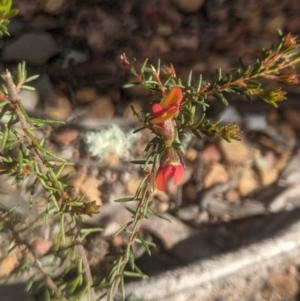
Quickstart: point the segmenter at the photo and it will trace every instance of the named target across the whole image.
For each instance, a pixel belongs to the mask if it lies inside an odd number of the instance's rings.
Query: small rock
[[[60,55],[60,57],[58,61],[60,66],[63,68],[68,68],[72,66],[78,65],[78,64],[87,62],[89,60],[90,56],[87,50],[80,50],[69,48],[65,48]]]
[[[126,182],[126,186],[127,190],[130,195],[135,195],[136,192],[138,187],[140,184],[142,179],[137,177],[132,177]]]
[[[45,113],[55,120],[64,120],[67,118],[71,111],[72,107],[68,99],[62,92],[58,91],[56,91],[56,95],[55,106],[53,105],[46,104]]]
[[[19,248],[14,248],[8,255],[0,259],[0,278],[3,278],[9,276],[19,263],[19,257],[21,256]]]
[[[90,87],[83,87],[76,91],[75,96],[75,101],[79,104],[84,104],[92,102],[97,99],[98,95],[95,89]]]
[[[39,237],[35,239],[32,245],[32,246],[34,253],[42,255],[47,253],[52,246],[53,245],[52,241],[46,240],[40,237]]]
[[[9,61],[16,62],[25,61],[30,64],[35,65],[42,65],[46,63],[48,59],[59,52],[58,48],[54,40],[50,34],[46,33],[26,33],[5,47],[3,51],[3,61]]]
[[[108,164],[112,166],[117,166],[121,163],[120,160],[120,156],[117,154],[113,152],[108,152],[103,158],[103,162]]]
[[[63,8],[64,3],[65,5],[65,0],[45,0],[41,2],[42,6],[42,10],[46,13],[55,15],[61,13]]]
[[[257,176],[254,171],[250,168],[245,168],[242,173],[238,183],[237,188],[241,196],[245,196],[254,191],[260,187],[259,182]]]
[[[202,6],[204,1],[202,0],[172,0],[173,4],[180,10],[185,13],[194,13],[198,11],[201,6]]]
[[[76,139],[79,135],[79,133],[77,129],[72,128],[68,128],[61,131],[56,132],[51,135],[51,140],[57,144],[61,146],[64,146],[69,144]]]
[[[184,18],[183,17],[181,13],[174,7],[170,5],[169,5],[167,9],[165,11],[165,19],[169,21],[173,26],[172,27],[172,32],[174,32],[174,26],[180,26],[182,23]]]
[[[177,210],[176,215],[180,220],[187,222],[190,221],[194,221],[196,220],[198,215],[199,215],[199,205],[190,205],[190,206],[178,208],[178,212]],[[204,210],[203,212],[205,212]]]
[[[164,191],[160,191],[156,189],[153,194],[153,198],[154,198],[161,202],[169,202],[170,198],[170,196]]]
[[[219,149],[218,148],[216,144],[207,144],[204,149],[201,151],[200,156],[201,160],[202,160],[205,162],[210,162],[214,161],[216,162],[220,161],[222,156]]]
[[[266,23],[264,30],[265,33],[269,34],[273,35],[271,34],[277,33],[277,30],[283,28],[285,24],[286,18],[283,14],[279,14],[274,16]]]
[[[230,123],[238,123],[238,125],[241,121],[241,117],[239,113],[235,107],[233,106],[228,106],[221,112],[220,116],[219,116],[223,123],[229,124]]]
[[[98,99],[91,103],[90,108],[90,117],[93,118],[110,118],[114,116],[114,107],[110,97],[106,96],[102,96],[98,98]]]
[[[240,193],[239,193],[237,189],[233,188],[231,188],[226,194],[226,200],[231,203],[234,203],[239,200]]]
[[[118,236],[113,235],[108,235],[110,236],[111,236],[111,243],[113,247],[117,249],[117,248],[121,248],[123,244],[124,245],[125,244],[124,239],[122,236],[123,235],[116,235]],[[119,230],[117,228],[116,231],[112,231],[112,234],[113,234]],[[106,230],[105,228],[106,234],[105,232],[106,236],[108,236],[106,233],[110,231],[106,231]]]
[[[87,42],[89,47],[92,52],[97,53],[101,53],[105,51],[107,47],[104,34],[103,33],[101,30],[101,28],[93,28],[87,32]]]
[[[117,87],[111,87],[105,90],[106,95],[108,95],[111,99],[114,104],[119,104],[123,101],[121,96],[121,92],[119,88]]]
[[[195,161],[197,159],[198,155],[198,151],[196,149],[192,148],[188,148],[185,154],[186,161],[187,160],[191,162]]]
[[[56,154],[60,157],[68,161],[71,160],[75,160],[80,158],[79,150],[72,145],[70,144],[63,147],[58,151],[56,151]]]
[[[268,127],[267,117],[265,115],[249,114],[245,116],[244,120],[247,130],[252,131],[267,131]]]
[[[102,183],[100,180],[94,177],[87,177],[83,183],[80,188],[81,192],[86,195],[87,199],[90,201],[96,201],[96,205],[101,206],[102,204],[101,197],[100,199],[101,193],[98,188]]]
[[[39,95],[37,91],[35,90],[29,90],[21,89],[19,93],[19,99],[20,99],[22,104],[26,111],[31,112],[33,112],[35,109],[39,101]]]
[[[163,213],[168,211],[170,207],[170,204],[167,202],[161,202],[157,205],[158,211]]]
[[[260,171],[260,173],[261,181],[262,185],[267,186],[273,183],[278,179],[279,173],[279,172],[277,168],[272,166],[268,169],[264,169]]]
[[[232,164],[238,164],[243,162],[251,157],[252,153],[251,149],[246,146],[242,141],[237,141],[233,140],[229,143],[223,139],[220,142],[220,147],[223,154],[227,163]]]
[[[176,35],[170,38],[170,43],[175,49],[179,49],[184,48],[192,50],[197,50],[200,42],[199,36]]]
[[[217,162],[215,162],[208,166],[204,172],[203,186],[204,188],[208,188],[213,186],[217,184],[225,183],[228,181],[229,177],[229,176],[224,166],[221,164]]]
[[[279,273],[274,275],[270,277],[265,286],[261,292],[261,296],[262,296],[264,300],[280,300],[289,301],[296,300],[293,298],[295,298],[299,290],[299,286],[297,280],[295,276],[291,274],[286,272],[287,273]]]
[[[66,183],[71,186],[69,187],[68,188],[68,193],[73,197],[77,197],[83,184],[87,177],[87,170],[86,168],[82,168],[76,172],[72,176],[68,177]]]
[[[38,9],[38,5],[37,1],[31,0],[21,0],[17,2],[18,15],[19,15],[25,20],[29,20],[36,12]]]
[[[168,250],[172,249],[176,244],[190,237],[196,233],[195,229],[185,224],[177,218],[167,213],[163,214],[170,220],[170,223],[166,223],[163,219],[157,218],[154,216],[149,217],[149,218],[144,220],[142,227],[143,230],[148,231],[148,233],[152,233],[160,240],[164,247]],[[184,250],[174,250],[173,248],[172,252],[176,253]],[[185,257],[189,256],[185,249]],[[180,255],[179,253],[175,255]]]

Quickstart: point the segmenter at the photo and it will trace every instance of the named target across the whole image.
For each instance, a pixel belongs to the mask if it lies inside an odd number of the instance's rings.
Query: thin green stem
[[[136,221],[133,225],[133,228],[129,237],[126,249],[130,251],[135,243],[136,239],[137,239],[138,235],[142,222],[144,218],[144,214],[139,213],[141,212],[145,212],[145,210],[148,206],[153,191],[151,187],[153,186],[150,179],[149,183],[145,183],[145,187],[148,187],[144,197],[139,203],[136,210],[136,214],[138,214]],[[114,279],[114,280],[111,286],[108,294],[107,301],[112,301],[117,292],[119,286],[126,266],[129,261],[129,259],[128,252],[124,252],[124,254],[119,258],[119,262],[121,262],[118,269],[118,273]]]

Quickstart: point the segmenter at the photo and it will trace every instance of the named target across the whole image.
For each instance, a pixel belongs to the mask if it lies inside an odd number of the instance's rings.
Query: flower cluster
[[[163,191],[165,190],[167,182],[174,177],[174,184],[177,185],[181,182],[184,174],[184,167],[181,162],[180,158],[176,150],[172,146],[173,141],[176,137],[176,131],[174,122],[173,118],[178,114],[180,108],[180,104],[182,99],[182,90],[178,86],[174,86],[159,104],[154,104],[151,109],[151,114],[152,118],[150,121],[156,131],[164,138],[165,142],[165,149],[162,155],[161,154],[160,164],[156,174],[155,184],[157,189]]]

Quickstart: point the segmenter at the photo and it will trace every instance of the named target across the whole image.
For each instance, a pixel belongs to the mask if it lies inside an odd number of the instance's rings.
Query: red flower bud
[[[124,52],[121,56],[120,54],[120,58],[123,66],[127,67],[131,67],[131,65],[126,56]]]

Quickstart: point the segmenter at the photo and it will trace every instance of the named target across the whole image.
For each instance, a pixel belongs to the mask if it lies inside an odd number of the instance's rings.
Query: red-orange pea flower
[[[172,118],[179,112],[180,104],[180,103],[182,99],[182,91],[180,87],[176,86],[174,86],[159,104],[154,104],[151,109],[151,113],[153,118],[150,122],[153,124],[158,125],[162,124],[167,120]]]
[[[167,183],[170,179],[174,178],[174,185],[178,185],[181,181],[183,177],[184,173],[184,166],[181,164],[180,159],[175,149],[171,147],[167,147],[164,152],[161,159],[159,168],[158,169],[156,175],[155,184],[157,189],[163,191],[165,190]]]
[[[184,168],[182,164],[177,165],[171,164],[169,164],[164,166],[160,166],[157,172],[156,179],[155,183],[158,190],[164,191],[167,183],[171,178],[174,178],[174,185],[178,185],[181,181],[184,173]]]

